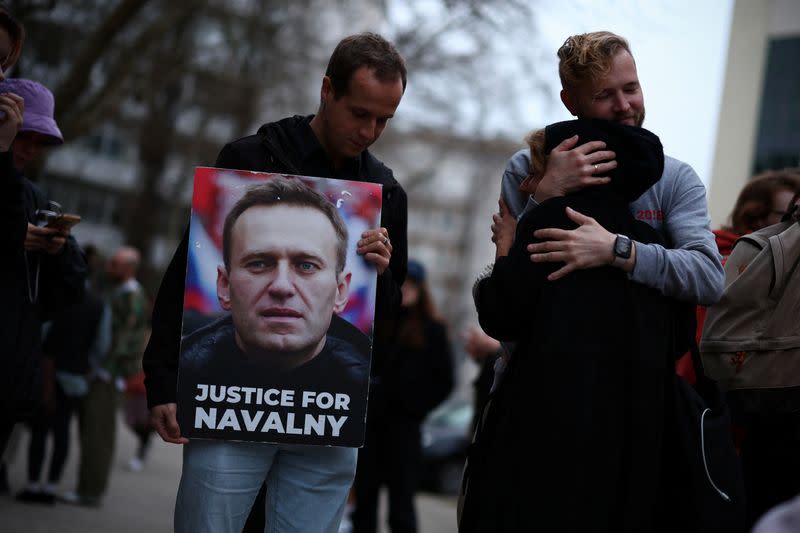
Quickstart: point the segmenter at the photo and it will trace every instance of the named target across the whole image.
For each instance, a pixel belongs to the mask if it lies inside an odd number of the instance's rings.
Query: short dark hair
[[[25,38],[25,32],[24,28],[20,22],[12,16],[4,6],[0,5],[0,27],[8,33],[11,41],[11,49],[9,55],[5,58],[0,58],[3,70],[9,68],[15,64],[20,55]]]
[[[255,206],[274,206],[278,205],[300,207],[310,207],[321,211],[330,221],[337,235],[337,274],[342,272],[346,262],[348,235],[347,227],[336,206],[323,195],[307,186],[298,179],[279,177],[268,181],[251,186],[226,216],[223,229],[223,258],[226,269],[230,272],[230,251],[233,226],[244,211]]]
[[[351,79],[354,73],[361,67],[366,67],[372,71],[379,80],[389,82],[401,79],[404,91],[406,87],[407,75],[405,62],[393,44],[376,33],[366,32],[346,37],[341,40],[334,50],[329,60],[325,75],[331,79],[335,99],[348,94]]]

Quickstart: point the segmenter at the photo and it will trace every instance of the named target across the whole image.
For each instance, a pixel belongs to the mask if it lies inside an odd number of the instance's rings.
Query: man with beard
[[[653,226],[665,239],[669,247],[635,242],[624,236],[608,232],[594,220],[568,209],[568,217],[580,226],[574,230],[541,229],[535,236],[545,241],[529,246],[533,262],[561,262],[566,263],[549,277],[552,282],[575,270],[611,264],[626,271],[632,280],[656,289],[670,297],[709,306],[719,300],[723,288],[724,276],[709,219],[704,185],[689,165],[666,155],[664,169],[661,179],[630,205],[635,218]],[[558,51],[562,101],[572,115],[581,118],[603,119],[625,125],[642,126],[645,116],[644,97],[628,42],[622,37],[609,32],[594,32],[569,37]],[[615,154],[606,150],[603,142],[591,141],[576,147],[578,137],[574,136],[558,145],[550,154],[541,176],[532,176],[529,194],[520,193],[520,185],[529,174],[530,162],[528,149],[516,153],[508,163],[502,182],[503,198],[514,218],[547,199],[610,181],[602,175],[616,167]]]

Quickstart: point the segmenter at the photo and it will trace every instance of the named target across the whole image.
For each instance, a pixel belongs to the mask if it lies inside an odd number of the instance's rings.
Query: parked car
[[[446,494],[458,494],[467,448],[471,440],[471,424],[473,413],[473,404],[467,399],[459,399],[446,402],[431,412],[424,422],[421,429],[422,451],[422,477],[420,486],[422,490]]]

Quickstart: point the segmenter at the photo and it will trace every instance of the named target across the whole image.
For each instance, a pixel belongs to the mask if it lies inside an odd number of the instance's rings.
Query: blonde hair
[[[528,145],[530,149],[530,165],[528,175],[519,186],[519,190],[523,193],[528,194],[534,194],[536,186],[543,176],[546,166],[545,141],[545,129],[541,128],[533,131],[526,136],[525,141]]]
[[[572,89],[581,83],[599,79],[610,73],[613,58],[621,51],[625,51],[632,55],[627,40],[620,36],[606,31],[601,31],[569,36],[557,52],[559,59],[559,75],[563,89]]]

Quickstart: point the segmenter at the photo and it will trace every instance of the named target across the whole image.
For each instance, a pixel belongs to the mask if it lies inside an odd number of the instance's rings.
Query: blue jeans
[[[184,446],[183,469],[176,502],[174,527],[176,533],[227,532],[241,533],[260,487],[265,480],[267,484],[266,513],[266,533],[336,533],[343,514],[347,496],[354,477],[358,450],[350,448],[204,440],[195,439]]]

